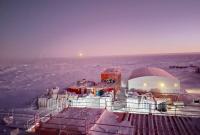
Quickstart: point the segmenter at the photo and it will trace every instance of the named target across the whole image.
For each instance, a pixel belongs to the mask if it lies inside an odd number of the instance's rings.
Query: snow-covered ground
[[[192,68],[178,69],[170,69],[169,66],[174,65],[188,65],[192,64],[195,65],[200,66],[200,55],[176,55],[154,56],[142,56],[104,57],[94,58],[72,59],[50,59],[34,60],[12,61],[0,62],[0,108],[8,108],[29,107],[34,99],[44,93],[46,93],[46,88],[51,88],[57,86],[64,88],[70,85],[73,82],[85,78],[89,80],[100,81],[100,72],[106,68],[113,67],[117,67],[121,69],[122,73],[122,79],[126,81],[132,71],[137,68],[149,66],[154,67],[159,67],[164,69],[176,76],[181,80],[181,88],[193,88],[200,87],[200,75],[195,73]]]

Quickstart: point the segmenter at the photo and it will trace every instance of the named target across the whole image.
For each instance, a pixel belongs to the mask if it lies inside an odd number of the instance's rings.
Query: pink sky
[[[0,57],[72,57],[77,56],[80,52],[87,56],[123,55],[143,54],[189,52],[200,52],[200,1],[176,0],[148,0],[144,1],[103,0],[99,1],[87,0],[83,1],[79,0],[74,1],[70,0],[65,1],[61,0],[55,1],[48,1],[32,0],[28,1],[24,0],[15,1],[7,0],[2,0],[0,6],[0,30]]]

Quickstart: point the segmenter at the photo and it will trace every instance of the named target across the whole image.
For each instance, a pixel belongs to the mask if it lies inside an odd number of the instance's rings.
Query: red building
[[[101,81],[103,82],[112,83],[116,83],[121,84],[121,73],[119,69],[114,68],[110,68],[105,70],[101,73]]]
[[[76,83],[71,85],[71,86],[66,89],[68,93],[69,92],[79,94],[86,94],[87,93],[89,88],[93,87],[97,84],[96,83],[92,81],[88,81],[85,79],[80,80],[82,81],[77,81]]]
[[[115,98],[116,93],[120,90],[121,84],[121,73],[119,69],[114,68],[110,68],[105,70],[101,73],[101,82],[107,83],[108,84],[112,84],[112,87],[111,87],[114,91],[114,100]]]

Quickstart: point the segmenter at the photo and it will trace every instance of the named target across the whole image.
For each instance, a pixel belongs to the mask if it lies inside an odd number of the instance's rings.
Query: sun
[[[83,57],[83,53],[79,53],[79,57]]]

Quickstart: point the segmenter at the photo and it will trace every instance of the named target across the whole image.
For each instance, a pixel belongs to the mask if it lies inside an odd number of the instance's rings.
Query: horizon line
[[[110,57],[122,57],[137,56],[155,56],[170,55],[178,55],[191,54],[195,54],[199,55],[200,53],[200,52],[180,52],[174,53],[176,52],[172,52],[168,53],[151,53],[141,54],[143,53],[139,54],[122,54],[116,55],[118,54],[112,55],[107,55],[87,56],[80,57],[78,56],[61,56],[45,57],[46,56],[42,57],[9,57],[5,58],[1,57],[0,60],[27,60],[42,59],[59,59],[57,58],[66,59],[79,59],[94,58]]]

